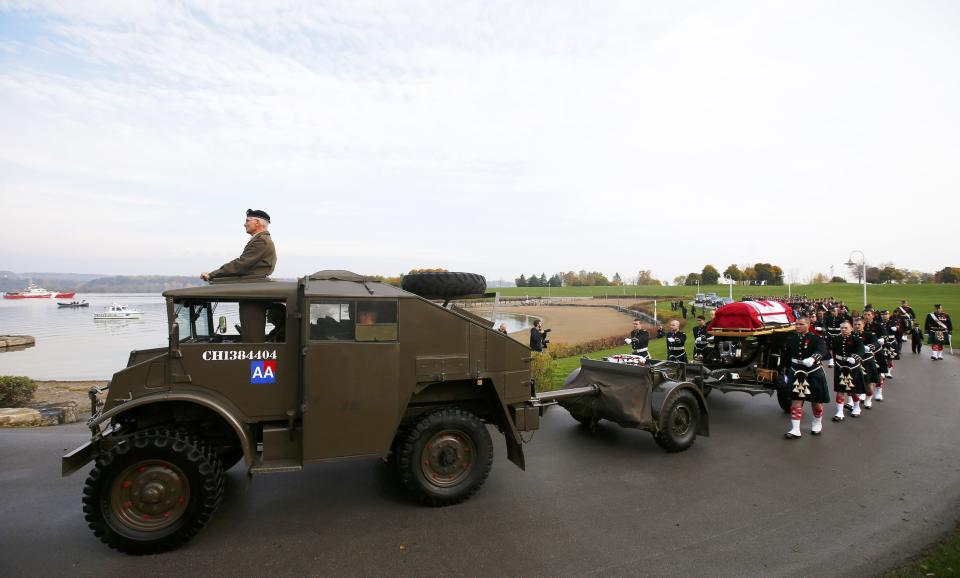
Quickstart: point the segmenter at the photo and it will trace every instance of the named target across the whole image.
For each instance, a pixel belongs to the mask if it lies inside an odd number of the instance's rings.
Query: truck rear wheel
[[[668,452],[681,452],[692,446],[695,440],[700,418],[700,407],[694,394],[689,391],[680,391],[670,401],[661,415],[660,431],[654,435],[657,444]]]
[[[791,389],[788,384],[779,383],[777,387],[776,393],[778,404],[785,413],[790,411],[792,402],[791,397]]]
[[[85,484],[83,492],[83,508],[88,524],[98,538],[109,546],[127,554],[140,555],[157,553],[175,549],[187,542],[203,528],[218,506],[223,496],[224,476],[222,465],[214,450],[186,433],[167,430],[149,430],[135,434],[132,438],[120,442],[99,457]]]
[[[399,446],[398,465],[401,482],[422,501],[433,506],[445,506],[459,503],[469,498],[482,486],[491,469],[493,452],[492,443],[489,433],[481,420],[475,414],[460,409],[444,408],[425,415],[409,430]]]

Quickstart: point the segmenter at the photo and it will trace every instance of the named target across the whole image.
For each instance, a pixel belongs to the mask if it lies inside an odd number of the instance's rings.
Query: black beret
[[[270,218],[266,211],[249,209],[245,212],[247,217],[254,217],[262,219],[269,223],[270,223]]]
[[[937,303],[939,304],[934,304],[934,308],[941,308],[941,304]]]

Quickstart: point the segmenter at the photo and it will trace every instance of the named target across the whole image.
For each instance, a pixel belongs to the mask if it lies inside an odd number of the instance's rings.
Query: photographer
[[[547,348],[549,341],[546,334],[552,330],[548,329],[544,330],[542,327],[542,321],[538,319],[530,331],[530,349],[534,351],[541,352]]]

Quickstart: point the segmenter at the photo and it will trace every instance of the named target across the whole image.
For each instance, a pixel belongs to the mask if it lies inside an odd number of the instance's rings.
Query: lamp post
[[[792,287],[791,280],[786,273],[784,273],[779,276],[787,283],[788,287],[788,298],[789,300],[792,296]]]
[[[733,298],[733,286],[734,280],[730,277],[726,275],[724,277],[727,281],[728,279],[729,293],[729,297],[732,302]]]
[[[856,264],[852,258],[855,253],[859,253],[861,258],[860,262],[863,287],[863,306],[866,307],[867,303],[867,298],[865,258],[863,251],[859,250],[854,250],[849,253],[848,260],[845,264],[850,268]]]

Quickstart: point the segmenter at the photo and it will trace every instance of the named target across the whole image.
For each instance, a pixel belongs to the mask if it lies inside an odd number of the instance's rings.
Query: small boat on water
[[[8,292],[2,296],[6,299],[24,299],[47,298],[65,298],[63,299],[73,298],[77,292],[69,292],[59,293],[47,290],[30,282],[24,290]]]
[[[119,304],[113,304],[112,306],[106,307],[104,313],[94,313],[94,319],[139,319],[143,312],[127,308],[125,305]]]
[[[62,302],[57,303],[58,307],[63,308],[80,308],[89,307],[89,303],[84,300],[79,301],[74,301],[66,303]]]

